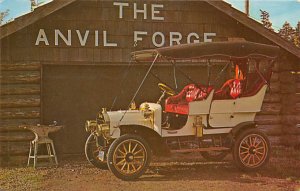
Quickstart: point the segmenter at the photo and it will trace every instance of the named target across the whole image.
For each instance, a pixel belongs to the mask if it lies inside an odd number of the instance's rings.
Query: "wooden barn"
[[[110,108],[115,96],[120,92],[120,82],[130,59],[130,52],[137,50],[173,45],[179,43],[213,42],[241,38],[254,42],[276,45],[281,48],[281,53],[273,69],[271,87],[265,99],[261,113],[257,116],[256,120],[260,127],[268,134],[273,145],[300,146],[300,49],[294,46],[243,13],[235,9],[229,4],[223,1],[125,1],[85,0],[55,0],[0,27],[0,61],[0,71],[1,93],[0,104],[0,165],[21,161],[25,164],[29,149],[29,141],[35,137],[31,132],[18,128],[22,124],[50,124],[55,120],[65,128],[52,135],[55,141],[56,149],[60,156],[68,154],[82,154],[84,150],[84,142],[88,135],[85,131],[84,124],[87,119],[94,119],[97,112],[103,107]],[[124,108],[145,72],[145,65],[141,64],[132,69],[122,97],[116,105],[115,109]],[[160,92],[157,86],[158,80],[151,76],[137,101],[143,100],[154,101],[159,97]],[[200,73],[196,69],[201,66],[192,63],[181,66],[183,70],[200,82],[206,78],[206,73]],[[167,65],[158,65],[154,70],[155,74],[168,82],[173,83],[168,77],[174,75]],[[187,83],[182,76],[181,85]]]

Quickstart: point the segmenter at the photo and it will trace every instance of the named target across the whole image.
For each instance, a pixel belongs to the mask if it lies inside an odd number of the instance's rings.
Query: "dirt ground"
[[[61,160],[58,168],[39,168],[37,169],[20,167],[0,168],[0,190],[9,190],[13,191],[24,190],[53,190],[57,191],[61,190],[78,191],[88,191],[133,190],[161,190],[168,191],[185,190],[189,191],[196,190],[225,190],[223,191],[245,190],[258,191],[263,190],[276,191],[283,190],[300,191],[300,150],[281,148],[273,149],[273,154],[269,164],[264,168],[258,172],[245,173],[238,170],[234,165],[230,156],[226,158],[224,162],[207,162],[202,158],[192,159],[188,156],[183,159],[176,158],[168,161],[161,161],[161,159],[156,159],[151,165],[149,170],[141,177],[135,181],[128,182],[117,179],[109,170],[101,170],[96,168],[91,165],[82,157],[72,157],[67,159]]]

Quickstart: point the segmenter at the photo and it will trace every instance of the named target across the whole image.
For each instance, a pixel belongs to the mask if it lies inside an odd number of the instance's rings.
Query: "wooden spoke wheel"
[[[120,137],[114,141],[109,149],[108,154],[108,166],[112,173],[117,177],[124,180],[132,180],[137,178],[143,174],[148,166],[150,162],[151,158],[151,153],[148,144],[141,136],[127,134]]]
[[[238,136],[234,146],[233,155],[235,161],[238,167],[243,170],[255,170],[261,167],[267,163],[269,159],[270,153],[270,144],[268,139],[266,135],[260,131],[256,129],[249,129],[242,133]]]
[[[105,140],[101,137],[99,137],[96,139],[95,135],[91,134],[90,135],[87,139],[85,145],[85,155],[89,163],[93,165],[98,168],[103,169],[107,169],[107,163],[105,159],[105,161],[101,161],[98,157],[100,151],[104,149],[104,142]],[[98,138],[98,145],[99,145],[98,147],[96,143],[96,142]]]

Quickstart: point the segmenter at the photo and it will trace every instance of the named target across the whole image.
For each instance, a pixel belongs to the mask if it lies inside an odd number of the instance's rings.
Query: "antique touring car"
[[[254,120],[256,113],[260,112],[271,74],[271,70],[280,48],[274,46],[244,41],[240,42],[220,42],[187,44],[141,51],[132,52],[133,65],[137,62],[149,62],[149,67],[132,99],[128,110],[110,111],[104,109],[98,113],[96,120],[90,120],[86,122],[86,130],[91,133],[86,142],[85,151],[88,161],[99,168],[108,168],[117,177],[124,180],[131,180],[139,177],[144,173],[150,162],[152,154],[169,156],[173,153],[183,153],[200,152],[204,158],[215,161],[222,160],[227,154],[232,153],[236,166],[243,170],[256,170],[267,163],[270,155],[270,144],[266,135],[257,129]],[[161,61],[168,61],[174,65],[179,62],[194,62],[207,65],[208,73],[208,84],[195,82],[188,84],[178,93],[169,86],[160,82],[158,86],[162,93],[157,103],[142,103],[137,110],[134,101],[151,70],[154,64]],[[216,61],[223,66],[220,75],[232,70],[232,77],[225,82],[218,88],[211,85],[210,69]]]

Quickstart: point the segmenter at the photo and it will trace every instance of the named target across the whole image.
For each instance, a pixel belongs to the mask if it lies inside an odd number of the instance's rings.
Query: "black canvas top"
[[[280,48],[276,46],[269,45],[257,43],[245,41],[239,42],[213,42],[201,43],[185,44],[177,45],[169,47],[165,47],[154,49],[138,51],[132,53],[132,58],[137,61],[146,61],[153,60],[157,54],[164,58],[174,60],[200,58],[206,59],[213,58],[237,59],[244,58],[276,58],[279,52]]]

